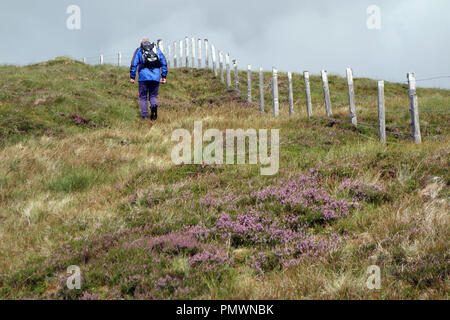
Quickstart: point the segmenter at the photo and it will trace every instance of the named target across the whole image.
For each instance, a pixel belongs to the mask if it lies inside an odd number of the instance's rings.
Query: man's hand
[[[135,79],[130,79],[130,83],[134,84],[135,83]]]
[[[167,82],[166,78],[161,78],[160,83],[165,84]]]

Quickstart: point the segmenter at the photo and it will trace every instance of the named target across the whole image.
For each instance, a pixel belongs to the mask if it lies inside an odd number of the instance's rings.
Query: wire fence
[[[339,108],[348,107],[350,112],[350,120],[344,121],[332,119],[338,123],[349,123],[354,126],[377,131],[381,143],[398,143],[386,138],[386,134],[396,139],[411,139],[417,143],[422,143],[422,136],[420,128],[430,128],[441,129],[450,127],[450,120],[447,116],[450,112],[450,100],[448,107],[420,109],[417,97],[416,83],[444,79],[450,79],[450,75],[439,75],[416,79],[414,73],[408,73],[406,81],[401,81],[402,84],[406,83],[408,87],[404,94],[398,93],[393,96],[384,96],[384,81],[379,81],[376,88],[377,95],[367,95],[355,94],[358,88],[354,88],[353,69],[347,68],[347,95],[341,92],[331,95],[329,87],[327,72],[322,69],[321,76],[325,110],[328,118],[332,118],[332,108]],[[208,39],[198,39],[187,37],[183,40],[173,41],[166,47],[161,39],[157,41],[157,46],[165,56],[169,68],[201,68],[212,69],[214,76],[227,85],[227,89],[233,89],[249,101],[253,103],[252,80],[252,65],[247,66],[247,91],[242,93],[239,76],[239,72],[236,58],[232,60],[230,54],[216,49],[214,45],[209,43]],[[280,100],[278,86],[283,83],[278,78],[278,70],[274,67],[272,71],[272,81],[267,85],[264,80],[263,69],[259,67],[259,97],[260,111],[264,113],[265,103],[265,90],[271,90],[273,115],[279,117]],[[80,60],[87,64],[109,64],[121,66],[126,65],[126,61],[131,61],[135,52],[120,52],[113,54],[85,57]],[[303,75],[307,112],[309,117],[312,117],[311,85],[308,71],[304,71]],[[396,115],[409,114],[412,122],[403,125],[390,123],[386,126],[386,114]],[[294,109],[292,78],[295,74],[288,72],[287,77],[289,113],[292,117]],[[425,121],[419,121],[419,114],[444,115],[445,123],[429,123]],[[365,115],[378,113],[378,124],[374,124],[358,121],[357,115],[358,111],[364,111]],[[409,106],[395,106],[395,109],[385,109],[385,103],[396,105],[395,100],[409,99]],[[368,100],[377,104],[377,109],[363,108],[359,102],[366,104]],[[369,136],[359,130],[355,131],[361,136],[373,140],[377,140],[376,138]],[[442,138],[442,129],[440,134],[434,135],[424,135],[428,139]],[[409,133],[398,131],[407,128],[411,129]],[[347,103],[337,102],[347,98]],[[394,119],[389,117],[389,121]]]

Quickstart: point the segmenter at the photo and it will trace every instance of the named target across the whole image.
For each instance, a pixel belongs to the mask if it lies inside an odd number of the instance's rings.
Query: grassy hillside
[[[281,114],[276,120],[271,114],[269,74],[266,75],[266,114],[259,114],[259,105],[246,102],[215,79],[210,71],[179,69],[170,71],[168,84],[160,88],[160,119],[156,123],[140,120],[136,86],[129,84],[127,68],[85,65],[62,57],[45,63],[24,67],[0,66],[0,279],[0,298],[135,299],[310,299],[380,299],[399,298],[448,299],[449,277],[449,122],[450,90],[418,89],[424,144],[416,145],[407,138],[409,121],[407,85],[386,83],[388,146],[377,143],[376,118],[376,80],[355,79],[358,118],[362,125],[356,129],[349,124],[345,78],[329,76],[334,116],[330,119],[325,118],[320,77],[312,77],[313,118],[308,119],[305,112],[303,78],[296,74],[294,79],[295,117],[288,117],[286,75],[280,76]],[[181,127],[192,131],[195,120],[203,120],[204,129],[280,129],[280,173],[273,177],[261,177],[258,166],[174,166],[170,160],[172,131]],[[69,265],[78,265],[83,273],[82,289],[70,291],[65,287]],[[381,267],[382,290],[371,291],[366,288],[367,268],[372,265]],[[257,77],[254,73],[254,96],[258,94]],[[243,97],[247,89],[242,83]]]

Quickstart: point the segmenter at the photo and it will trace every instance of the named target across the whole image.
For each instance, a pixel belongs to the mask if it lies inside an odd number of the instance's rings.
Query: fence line
[[[415,74],[411,72],[407,74],[407,81],[401,82],[408,84],[408,94],[403,97],[409,99],[409,106],[397,107],[405,110],[386,110],[385,99],[398,99],[402,96],[386,97],[384,91],[385,85],[384,81],[377,81],[377,96],[369,96],[355,95],[353,71],[350,67],[346,69],[348,103],[342,104],[332,104],[332,97],[329,86],[328,76],[326,70],[321,70],[320,74],[326,115],[330,118],[333,114],[331,106],[340,107],[348,106],[350,117],[349,121],[332,120],[339,123],[350,123],[356,127],[360,126],[369,129],[378,130],[379,141],[384,144],[388,143],[385,135],[401,136],[411,138],[416,143],[422,143],[421,127],[449,127],[450,124],[421,124],[419,118],[419,114],[430,113],[450,113],[450,106],[443,109],[419,109],[416,83],[420,81],[429,81],[439,79],[450,78],[450,76],[439,76],[420,79],[416,79]],[[209,43],[208,39],[201,40],[194,37],[190,39],[186,36],[184,40],[175,41],[167,46],[166,50],[162,39],[157,40],[157,47],[164,55],[166,51],[168,55],[167,63],[169,68],[174,68],[183,67],[183,56],[184,55],[184,67],[200,69],[204,67],[208,70],[210,66],[209,61],[211,54],[212,70],[215,78],[220,77],[220,81],[225,83],[225,71],[226,73],[226,86],[230,89],[232,85],[230,60],[231,56],[227,52],[224,62],[223,51],[219,50],[219,71],[217,65],[216,49],[214,45]],[[366,123],[358,122],[356,106],[358,100],[377,99],[378,110],[365,110],[365,112],[378,112],[378,125],[376,126]],[[123,63],[123,59],[134,57],[134,52],[116,53],[82,58],[82,62],[95,61],[101,65],[106,63],[115,64],[120,67]],[[280,105],[278,72],[277,68],[273,66],[271,83],[273,116],[278,117]],[[392,125],[387,128],[385,114],[397,113],[397,114],[410,112],[411,125]],[[304,70],[303,75],[306,104],[306,110],[308,117],[312,117],[312,103],[310,73]],[[289,115],[293,116],[295,112],[294,107],[293,81],[294,73],[287,71],[287,83]],[[261,113],[265,112],[265,89],[263,68],[259,68],[259,96]],[[252,66],[248,64],[247,73],[247,101],[252,103]],[[239,74],[237,60],[232,60],[234,69],[235,85],[236,92],[240,94]],[[400,128],[410,128],[410,134],[406,134],[395,131]],[[358,135],[374,140],[373,138],[365,135],[357,130]],[[333,96],[336,102],[335,96],[343,96],[339,93]],[[427,138],[435,138],[439,136],[428,136]]]

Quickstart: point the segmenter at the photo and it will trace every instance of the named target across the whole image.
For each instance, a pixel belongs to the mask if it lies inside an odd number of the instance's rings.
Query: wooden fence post
[[[163,41],[162,39],[158,39],[157,42],[157,47],[164,55],[164,46]]]
[[[356,107],[355,103],[354,86],[353,73],[351,68],[347,68],[346,70],[347,78],[348,94],[349,100],[349,106],[350,118],[353,125],[357,126],[357,122]]]
[[[122,55],[119,51],[118,56],[118,66],[120,67],[122,63]]]
[[[418,104],[418,100],[416,88],[416,82],[415,73],[411,72],[407,74],[409,91],[410,106],[411,124],[411,136],[413,137],[413,141],[419,145],[422,141],[420,128],[419,115]]]
[[[231,88],[232,84],[231,81],[231,77],[230,60],[230,55],[228,52],[226,55],[226,65],[227,81],[227,87],[230,88]]]
[[[251,72],[252,66],[250,65],[248,65],[247,76],[247,100],[248,102],[252,102],[252,85]]]
[[[332,115],[332,110],[330,94],[328,82],[327,72],[324,70],[321,71],[323,89],[324,95],[325,104],[327,117],[333,116]]]
[[[272,79],[272,90],[273,108],[273,112],[275,117],[278,117],[279,113],[279,106],[278,87],[278,71],[274,66],[273,70]]]
[[[288,92],[289,108],[289,112],[290,116],[293,116],[294,114],[294,108],[293,91],[292,76],[292,72],[288,72],[287,74],[288,82]]]
[[[178,55],[177,57],[178,53],[177,43],[175,40],[173,44],[174,46],[174,58],[173,63],[174,61],[174,68],[177,68],[178,64]]]
[[[384,86],[384,81],[378,81],[378,117],[379,137],[380,141],[382,144],[386,144],[386,136],[385,115],[385,107]]]
[[[304,71],[303,76],[304,74],[304,79],[305,93],[306,99],[307,113],[308,117],[311,117],[312,115],[312,104],[311,97],[310,80],[310,76],[308,71]]]
[[[185,62],[185,67],[188,68],[189,68],[189,39],[186,35],[185,40],[185,60],[184,64]]]
[[[172,55],[172,47],[169,43],[168,50],[168,56],[167,63],[169,69],[171,67]]]
[[[216,52],[215,47],[212,43],[211,48],[212,57],[213,69],[214,77],[218,78],[217,77],[217,71],[216,56]]]
[[[220,81],[223,82],[224,82],[224,73],[223,56],[223,52],[221,51],[219,51],[219,60],[220,76]]]
[[[181,39],[179,43],[180,48],[178,49],[180,49],[179,54],[180,54],[179,61],[180,68],[183,67],[183,42]]]
[[[202,43],[201,39],[198,39],[198,68],[201,69],[202,67]]]
[[[236,92],[239,93],[240,93],[240,91],[239,76],[238,69],[237,60],[233,60],[234,72],[235,78],[235,82]]]
[[[100,65],[103,65],[104,61],[104,56],[103,55],[104,54],[100,55]]]
[[[205,44],[205,68],[208,69],[209,69],[209,44],[208,39],[206,39],[204,40]]]
[[[193,38],[195,37],[191,38],[191,50],[192,54],[191,61],[191,67],[194,68],[195,68],[196,63],[195,59],[196,61],[196,51],[195,38]]]
[[[264,78],[263,69],[264,68],[260,67],[259,72],[259,84],[260,102],[260,110],[262,114],[264,111],[265,106],[264,87]]]

